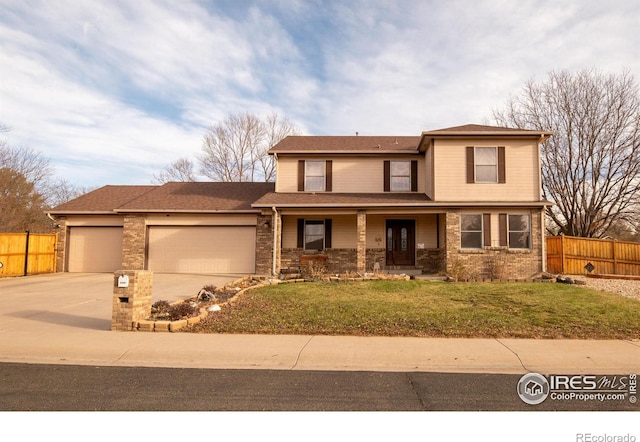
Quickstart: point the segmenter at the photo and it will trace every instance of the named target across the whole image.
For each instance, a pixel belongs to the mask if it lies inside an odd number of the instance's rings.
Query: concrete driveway
[[[50,330],[47,325],[53,325],[101,330],[110,330],[113,288],[113,273],[58,273],[23,277],[0,278],[0,332],[27,330],[33,332]],[[242,275],[232,275],[154,274],[153,283],[153,301],[166,300],[170,302],[195,296],[204,285],[221,286],[239,278]]]

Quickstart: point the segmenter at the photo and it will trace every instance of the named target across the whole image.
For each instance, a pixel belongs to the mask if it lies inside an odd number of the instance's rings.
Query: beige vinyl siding
[[[113,272],[119,269],[122,263],[122,253],[123,227],[102,226],[96,227],[75,226],[69,228],[68,241],[67,272],[90,272],[101,273]]]
[[[146,216],[146,224],[149,226],[158,225],[181,226],[251,226],[257,225],[257,215],[248,214],[244,215],[223,214],[207,215],[181,214],[169,214],[155,215]]]
[[[124,223],[124,217],[119,215],[75,215],[71,216],[67,216],[66,225],[68,227],[82,226],[89,227],[103,226],[104,227],[111,226],[115,227],[116,226],[122,227]]]
[[[425,159],[424,170],[419,167],[420,173],[424,175],[425,183],[425,192],[427,196],[433,199],[433,174],[428,172],[429,171],[433,170],[433,147],[429,146],[426,151],[425,155]]]
[[[493,139],[481,142],[475,140],[436,140],[434,152],[434,198],[440,201],[536,201],[540,200],[540,173],[538,167],[538,154],[536,141],[501,139]],[[495,183],[466,183],[466,146],[505,146],[506,183],[502,184]]]
[[[255,272],[255,251],[256,231],[255,227],[229,226],[150,226],[148,234],[148,269],[155,272],[164,273],[197,273],[246,274]]]
[[[425,192],[425,162],[424,157],[411,155],[407,156],[359,156],[321,157],[309,155],[309,157],[300,157],[278,156],[278,174],[276,184],[276,192],[297,192],[298,174],[298,160],[302,159],[309,160],[332,160],[332,193],[382,193],[384,189],[384,160],[400,160],[405,161],[418,160],[418,192]]]
[[[289,215],[283,217],[282,244],[283,248],[297,248],[297,219],[317,220],[332,219],[332,248],[355,248],[357,245],[357,236],[356,215],[327,215],[310,214],[306,215]]]
[[[437,248],[437,214],[426,214],[424,215],[407,216],[373,215],[367,216],[367,248],[385,248],[386,222],[387,219],[398,219],[415,220],[416,230],[416,244],[424,244],[426,248]]]

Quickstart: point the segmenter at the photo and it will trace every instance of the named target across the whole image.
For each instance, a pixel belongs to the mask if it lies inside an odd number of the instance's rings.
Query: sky
[[[636,0],[441,0],[327,0],[227,0],[0,0],[0,122],[11,130],[1,135],[9,145],[37,150],[54,166],[57,175],[76,185],[90,188],[110,184],[149,184],[164,167],[182,157],[194,158],[200,152],[206,128],[232,114],[248,112],[263,116],[274,112],[289,119],[306,135],[418,135],[423,131],[471,123],[490,124],[493,110],[502,108],[510,96],[517,95],[528,80],[543,81],[550,71],[593,69],[603,73],[621,74],[626,68],[640,82],[640,3]]]

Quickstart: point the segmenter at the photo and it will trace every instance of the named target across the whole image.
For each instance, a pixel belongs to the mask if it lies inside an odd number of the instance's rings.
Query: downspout
[[[272,276],[276,276],[276,270],[277,248],[276,250],[277,244],[278,218],[277,210],[275,206],[272,207],[273,215],[273,235],[272,268]]]

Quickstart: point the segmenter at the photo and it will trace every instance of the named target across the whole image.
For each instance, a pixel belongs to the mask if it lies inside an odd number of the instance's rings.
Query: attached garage
[[[123,227],[97,227],[75,226],[69,227],[68,236],[67,272],[93,272],[97,273],[106,272],[113,272],[119,269],[122,264]]]
[[[233,274],[249,274],[255,272],[256,226],[150,226],[148,232],[148,249],[147,268],[153,272],[164,273],[210,273]]]

